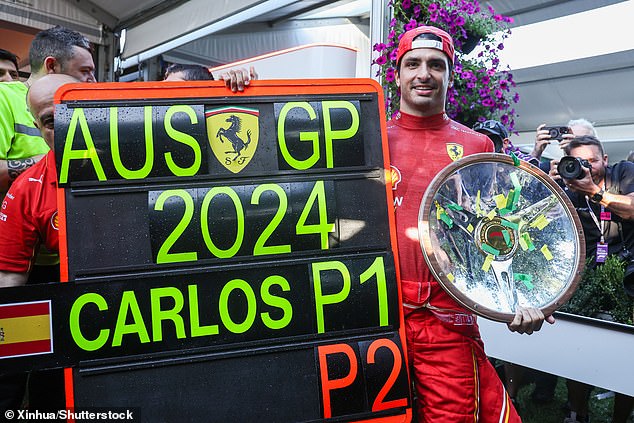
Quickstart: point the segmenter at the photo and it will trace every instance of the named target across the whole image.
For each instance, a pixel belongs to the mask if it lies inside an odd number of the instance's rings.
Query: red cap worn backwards
[[[453,63],[454,59],[454,47],[452,38],[448,33],[436,27],[430,26],[421,26],[404,33],[399,42],[397,53],[397,64],[399,63],[403,55],[409,51],[418,48],[434,48],[443,51],[448,57],[450,63]],[[426,39],[414,39],[422,34],[427,34],[427,33],[435,35],[439,37],[441,41]]]

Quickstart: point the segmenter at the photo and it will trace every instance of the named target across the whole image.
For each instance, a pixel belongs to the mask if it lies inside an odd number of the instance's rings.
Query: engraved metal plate
[[[548,316],[568,300],[576,288],[585,259],[585,243],[581,224],[575,210],[565,193],[550,177],[534,166],[502,154],[482,153],[468,156],[449,165],[434,178],[424,196],[419,211],[419,237],[423,254],[432,272],[441,285],[456,301],[479,315],[496,321],[511,322],[517,306],[540,308]]]

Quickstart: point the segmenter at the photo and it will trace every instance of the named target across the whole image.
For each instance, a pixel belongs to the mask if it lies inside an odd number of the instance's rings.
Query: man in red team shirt
[[[57,176],[53,149],[54,129],[54,93],[62,85],[79,81],[72,76],[61,74],[49,74],[35,81],[28,92],[27,99],[28,106],[43,137],[51,149],[40,161],[26,171],[12,185],[4,200],[0,214],[0,287],[25,285],[39,246],[43,243],[49,251],[58,252],[58,237],[56,187]]]
[[[395,209],[408,354],[417,395],[417,419],[422,422],[460,423],[465,422],[521,422],[493,367],[486,357],[475,316],[452,299],[435,280],[424,260],[418,237],[418,215],[422,197],[433,177],[454,160],[464,155],[483,152],[493,152],[493,144],[486,135],[480,134],[450,119],[445,113],[446,90],[453,84],[452,70],[454,54],[453,41],[447,33],[435,27],[424,26],[406,32],[401,38],[397,53],[397,68],[396,81],[401,91],[400,114],[388,123],[388,135],[392,172],[401,178],[394,186]],[[545,317],[539,309],[519,307],[509,330],[529,334],[540,329]]]

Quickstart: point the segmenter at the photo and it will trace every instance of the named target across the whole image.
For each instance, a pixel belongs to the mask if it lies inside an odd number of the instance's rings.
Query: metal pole
[[[370,33],[371,55],[372,60],[374,56],[373,46],[378,43],[384,42],[389,22],[391,11],[387,6],[387,0],[372,0],[370,20]],[[382,82],[381,77],[376,75],[379,70],[379,66],[375,65],[371,65],[370,73],[371,77],[381,84]]]

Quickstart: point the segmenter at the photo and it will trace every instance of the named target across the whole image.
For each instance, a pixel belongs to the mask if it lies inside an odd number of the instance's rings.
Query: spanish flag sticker
[[[51,306],[50,301],[40,301],[36,302],[18,303],[4,305],[0,305],[0,359],[14,357],[51,353],[53,352],[53,342],[51,322]]]

